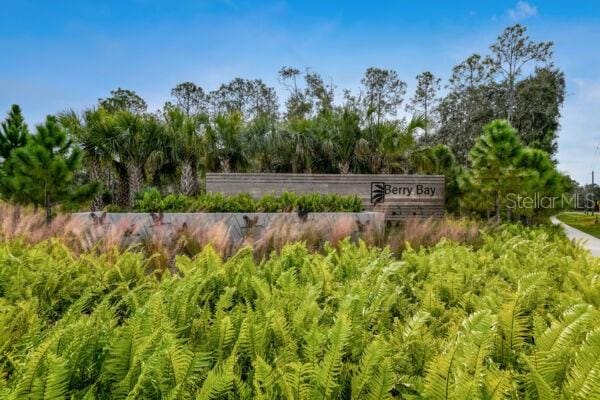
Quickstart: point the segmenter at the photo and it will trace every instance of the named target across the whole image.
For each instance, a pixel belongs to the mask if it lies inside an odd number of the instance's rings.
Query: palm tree
[[[197,194],[199,189],[198,180],[198,170],[201,161],[206,152],[205,145],[202,134],[202,129],[208,121],[207,117],[203,115],[188,115],[180,109],[175,107],[168,109],[165,116],[166,134],[170,145],[171,157],[174,162],[179,165],[179,180],[180,192],[186,195],[192,196]]]
[[[367,127],[367,137],[370,144],[370,150],[362,155],[368,162],[369,168],[372,173],[391,173],[399,171],[405,173],[408,169],[408,159],[410,152],[414,147],[416,134],[418,129],[424,129],[427,125],[427,119],[421,115],[414,115],[405,126],[397,121],[386,121],[374,124]]]
[[[349,107],[345,107],[342,111],[335,115],[327,135],[321,142],[321,146],[325,151],[331,161],[331,169],[339,171],[342,174],[349,174],[353,169],[356,173],[360,165],[358,165],[362,154],[368,151],[368,141],[364,136],[364,132],[360,126],[360,115],[354,110]]]
[[[456,160],[451,150],[448,146],[441,144],[430,147],[422,147],[412,152],[411,157],[411,162],[413,166],[413,170],[417,173],[424,174],[447,174],[457,166]]]
[[[236,172],[243,171],[249,163],[248,155],[246,153],[247,149],[244,142],[244,132],[245,126],[243,116],[240,112],[232,112],[228,114],[220,114],[215,117],[213,123],[209,125],[206,133],[207,147],[207,164],[210,170],[220,170],[224,172]]]
[[[315,165],[317,142],[313,134],[311,134],[310,120],[298,120],[292,122],[282,129],[278,130],[276,138],[277,158],[276,162],[282,172],[304,173],[311,173]]]
[[[111,164],[112,156],[106,140],[114,130],[111,128],[108,114],[103,108],[85,110],[80,116],[73,110],[69,110],[59,114],[58,118],[60,122],[67,130],[76,143],[82,150],[84,154],[84,167],[91,182],[105,183],[105,175],[106,167]],[[97,191],[92,200],[90,206],[91,211],[101,210],[104,206],[101,190]]]
[[[152,172],[165,163],[167,155],[167,143],[163,126],[154,116],[134,114],[127,111],[121,111],[114,114],[114,127],[117,133],[108,144],[118,165],[117,171],[122,183],[125,173],[127,178],[127,206],[133,207],[137,195],[144,185],[146,174],[152,176]]]
[[[278,133],[280,132],[275,120],[267,116],[260,116],[250,121],[246,126],[244,143],[248,153],[250,154],[250,160],[252,164],[249,170],[261,172],[272,172],[276,171],[279,165],[279,156],[278,151],[279,137]]]

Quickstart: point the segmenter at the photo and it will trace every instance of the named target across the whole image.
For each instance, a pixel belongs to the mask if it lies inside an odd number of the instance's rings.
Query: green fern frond
[[[498,356],[501,361],[505,365],[515,361],[518,353],[521,349],[525,347],[529,333],[527,316],[524,313],[520,302],[520,298],[517,294],[513,299],[502,306],[497,316],[498,322],[498,333],[500,341],[497,347]]]
[[[325,398],[330,398],[334,391],[338,386],[337,377],[340,373],[342,366],[342,359],[345,353],[348,342],[351,332],[351,322],[345,314],[341,314],[337,318],[329,333],[329,343],[325,355],[316,372],[317,384],[314,391]]]
[[[452,382],[452,370],[458,357],[459,345],[454,341],[449,343],[440,355],[430,362],[425,379],[424,393],[428,398],[435,399],[449,399]]]
[[[395,377],[389,362],[387,359],[384,359],[378,367],[369,386],[370,386],[369,391],[364,398],[368,400],[383,400],[392,398],[391,391],[395,384]]]
[[[535,367],[530,359],[524,358],[524,360],[529,370],[527,376],[527,392],[529,398],[546,399],[553,399],[557,398],[557,394],[550,385],[543,377]]]
[[[509,397],[509,393],[513,390],[514,385],[512,381],[513,376],[510,371],[502,371],[493,366],[487,368],[481,390],[481,398],[488,400],[503,400]]]
[[[222,367],[216,367],[208,373],[196,397],[197,400],[207,400],[224,398],[227,393],[231,392],[234,386],[234,374],[233,367],[236,361],[235,357],[230,357]]]
[[[51,349],[55,344],[56,336],[49,338],[37,347],[33,353],[29,356],[25,365],[24,370],[19,380],[15,390],[16,398],[22,399],[20,398],[26,399],[30,398],[32,393],[34,392],[40,378],[43,379],[44,375],[48,375],[47,366],[48,361],[51,354]]]
[[[579,291],[583,295],[583,299],[587,302],[597,307],[600,307],[600,275],[596,274],[591,275],[591,277],[585,277],[581,274],[575,271],[569,271],[568,276]]]
[[[191,398],[193,392],[195,388],[194,382],[200,379],[200,374],[210,366],[212,360],[209,354],[203,353],[194,354],[189,351],[180,348],[176,346],[173,346],[165,352],[165,357],[166,361],[165,366],[166,371],[165,376],[173,377],[173,381],[169,383],[171,388],[166,394],[165,399],[171,399],[171,400]]]
[[[577,352],[574,365],[569,373],[569,378],[565,388],[565,392],[574,398],[585,399],[600,398],[600,328],[596,328],[588,334],[584,343]]]
[[[536,339],[536,351],[547,352],[555,351],[559,349],[563,349],[573,345],[581,331],[585,329],[591,321],[593,308],[592,306],[580,304],[571,307],[562,314],[560,320],[556,321],[546,330],[542,336]]]
[[[386,351],[385,345],[382,341],[375,340],[366,347],[361,358],[358,371],[357,370],[352,378],[352,399],[361,399],[373,382],[373,378],[378,371],[379,366],[384,359]]]
[[[278,385],[283,393],[286,399],[295,400],[307,400],[312,398],[312,382],[314,381],[316,372],[313,364],[308,363],[302,364],[297,362],[293,362],[285,365],[283,369],[278,369],[278,373],[283,378],[277,380]]]
[[[476,398],[480,396],[480,391],[487,373],[487,360],[491,353],[494,343],[493,339],[495,333],[494,318],[489,310],[484,310],[472,314],[463,321],[460,338],[460,361],[455,373],[455,382],[452,392],[452,398],[468,399],[472,398]]]

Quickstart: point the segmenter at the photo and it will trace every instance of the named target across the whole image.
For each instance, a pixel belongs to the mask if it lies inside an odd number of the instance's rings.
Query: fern
[[[524,359],[529,369],[529,373],[527,376],[527,378],[529,385],[527,392],[528,392],[529,398],[548,399],[553,399],[557,397],[557,394],[534,366],[532,362],[526,359]]]
[[[574,365],[569,374],[569,379],[565,388],[565,392],[569,394],[574,398],[588,399],[600,397],[600,329],[596,328],[588,334],[584,343],[577,352]]]
[[[338,316],[334,326],[330,329],[329,345],[325,353],[323,360],[316,371],[316,384],[317,382],[316,392],[325,398],[330,398],[338,385],[336,378],[340,373],[342,366],[342,361],[350,335],[351,329],[351,324],[346,315],[343,314]]]
[[[234,386],[234,374],[233,367],[236,361],[237,360],[231,356],[223,366],[210,371],[204,381],[196,399],[201,400],[206,400],[222,398],[229,392],[231,392]]]
[[[352,379],[352,399],[360,399],[369,388],[371,385],[374,377],[377,373],[380,365],[386,356],[385,344],[376,340],[369,344],[366,348],[361,359],[358,371],[355,374]]]
[[[394,386],[395,382],[395,377],[388,360],[383,360],[381,364],[378,367],[371,383],[369,386],[369,390],[367,394],[364,398],[368,400],[382,400],[392,398],[390,392]]]
[[[515,362],[519,351],[523,349],[526,344],[527,337],[529,332],[527,315],[525,315],[520,302],[521,297],[517,293],[510,302],[504,304],[498,314],[498,325],[499,331],[498,333],[500,342],[498,345],[498,356],[503,365],[507,365]]]
[[[434,359],[428,369],[425,381],[424,393],[428,398],[435,399],[450,399],[451,387],[453,380],[452,371],[459,356],[459,344],[456,342],[451,342],[438,357]]]
[[[278,369],[278,373],[282,378],[277,380],[277,384],[281,389],[287,399],[296,400],[307,400],[312,398],[312,391],[313,387],[312,380],[315,374],[314,365],[309,363],[303,364],[297,362],[293,362],[285,365],[283,369]]]
[[[173,345],[165,351],[165,356],[166,360],[165,367],[165,375],[170,377],[168,385],[170,389],[166,391],[165,399],[184,399],[191,398],[195,388],[194,382],[198,377],[202,371],[209,368],[211,364],[211,357],[207,354],[195,354],[176,345]]]
[[[15,392],[17,398],[30,398],[40,379],[44,381],[44,375],[47,375],[48,371],[47,365],[49,357],[51,357],[51,349],[55,344],[56,337],[51,337],[38,346],[28,359],[18,383]]]
[[[177,257],[173,273],[149,274],[150,265],[139,249],[75,255],[57,241],[30,245],[16,240],[0,244],[0,399],[60,398],[65,399],[264,399],[279,398],[302,400],[317,398],[372,399],[401,398],[420,399],[599,398],[600,318],[597,295],[600,261],[578,250],[559,236],[541,229],[506,226],[483,235],[481,246],[473,248],[445,241],[432,248],[404,251],[399,260],[388,250],[346,240],[313,253],[303,242],[289,245],[261,260],[248,248],[225,260],[210,246],[191,257]]]

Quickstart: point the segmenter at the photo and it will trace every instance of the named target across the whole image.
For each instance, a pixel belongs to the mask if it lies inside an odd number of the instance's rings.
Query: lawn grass
[[[595,237],[600,238],[600,213],[595,213],[594,215],[581,213],[570,212],[568,213],[562,213],[557,216],[558,219],[566,224],[589,234]]]

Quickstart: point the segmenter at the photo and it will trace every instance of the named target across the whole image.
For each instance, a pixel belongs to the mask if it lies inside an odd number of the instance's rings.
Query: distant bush
[[[267,194],[257,200],[253,199],[249,194],[245,193],[230,196],[226,196],[220,193],[207,193],[196,197],[192,197],[179,194],[170,194],[163,197],[156,188],[151,188],[142,192],[135,203],[134,211],[145,212],[239,212],[247,213],[252,212],[292,212],[297,211],[306,213],[313,212],[360,212],[362,208],[362,203],[359,197],[354,195],[323,194],[316,193],[300,194],[285,192],[278,196]]]

